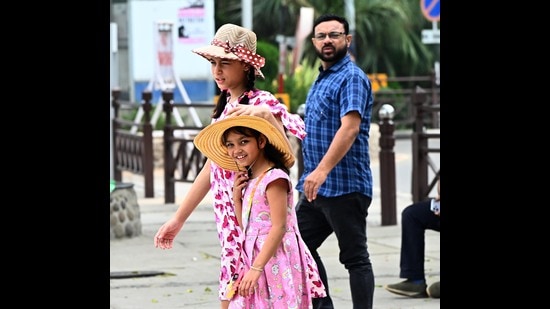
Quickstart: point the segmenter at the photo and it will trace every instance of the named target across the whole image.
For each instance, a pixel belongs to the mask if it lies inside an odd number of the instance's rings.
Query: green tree
[[[355,0],[355,16],[356,32],[354,36],[355,50],[355,57],[358,64],[366,73],[385,73],[391,76],[426,75],[430,73],[439,50],[437,46],[427,46],[421,42],[421,30],[431,28],[431,23],[422,16],[419,0]],[[332,13],[345,16],[344,0],[337,1],[315,0],[263,0],[253,2],[253,28],[260,39],[271,42],[277,47],[276,36],[280,34],[290,37],[294,35],[301,6],[314,8],[314,18],[326,13]],[[215,1],[216,11],[216,26],[229,22],[241,24],[242,9],[240,0]],[[310,40],[306,39],[304,49],[303,58],[308,60],[309,65],[314,65],[316,56]]]
[[[427,46],[421,42],[421,30],[433,27],[422,15],[419,0],[355,0],[355,13],[354,54],[357,64],[367,73],[385,73],[389,76],[425,76],[432,73],[434,60],[439,58],[439,45]],[[253,28],[259,39],[258,52],[266,58],[266,66],[263,70],[267,80],[256,82],[257,87],[276,93],[278,88],[279,45],[276,39],[277,35],[294,36],[298,17],[301,7],[314,7],[314,18],[326,13],[332,13],[345,16],[344,0],[335,1],[317,0],[263,0],[253,2]],[[285,92],[289,93],[292,112],[296,112],[296,108],[305,101],[308,90],[318,73],[319,62],[310,39],[306,38],[304,45],[303,55],[299,67],[291,75],[287,70],[283,76]],[[242,0],[237,0],[215,1],[216,11],[216,28],[227,22],[241,24],[242,12]]]
[[[265,58],[265,66],[261,69],[266,79],[257,78],[256,81],[255,86],[262,89],[275,93],[277,90],[277,85],[275,84],[278,76],[278,72],[279,54],[278,47],[271,43],[263,40],[258,40],[257,47],[257,53],[261,55]]]
[[[370,0],[359,6],[357,10],[356,33],[357,46],[362,46],[362,50],[357,50],[357,61],[360,66],[370,73],[386,73],[391,76],[428,75],[433,67],[433,54],[427,45],[421,42],[421,32],[426,22],[420,10],[419,1],[403,0]]]

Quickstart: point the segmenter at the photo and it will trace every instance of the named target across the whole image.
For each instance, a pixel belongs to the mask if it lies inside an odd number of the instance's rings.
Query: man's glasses
[[[331,32],[329,33],[319,33],[315,34],[314,38],[318,41],[321,41],[325,39],[328,34],[328,36],[329,38],[334,40],[338,39],[343,35],[346,33],[342,32]]]

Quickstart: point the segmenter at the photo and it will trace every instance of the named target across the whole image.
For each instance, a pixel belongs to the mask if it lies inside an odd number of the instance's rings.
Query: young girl
[[[237,270],[238,276],[227,294],[230,299],[229,308],[287,308],[306,309],[311,307],[311,298],[325,297],[326,293],[315,262],[299,233],[293,199],[293,188],[289,175],[289,169],[294,163],[294,156],[280,131],[265,119],[253,116],[244,115],[226,118],[204,128],[195,138],[195,146],[212,161],[226,169],[236,171],[233,187],[233,198],[238,226],[245,235],[239,255]]]
[[[253,115],[265,118],[282,132],[286,131],[302,140],[305,135],[305,125],[299,115],[289,113],[284,105],[271,93],[254,87],[256,76],[263,77],[261,70],[265,63],[265,59],[256,53],[257,40],[254,31],[232,24],[225,24],[218,29],[211,44],[192,50],[209,62],[211,66],[212,77],[221,91],[218,101],[212,113],[212,123],[228,117],[238,115]],[[225,294],[227,287],[235,273],[238,261],[235,254],[241,247],[242,238],[231,198],[235,172],[218,165],[210,160],[207,160],[179,207],[172,217],[159,228],[154,239],[155,246],[162,249],[172,249],[175,239],[186,221],[208,192],[212,192],[213,202],[213,207],[221,249],[220,259],[219,294],[222,309],[228,308],[228,299]],[[285,143],[289,142],[285,134]]]

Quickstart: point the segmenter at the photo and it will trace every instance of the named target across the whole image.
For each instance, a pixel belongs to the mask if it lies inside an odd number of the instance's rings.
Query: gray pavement
[[[126,277],[110,280],[110,309],[189,308],[219,308],[217,293],[220,249],[209,194],[202,202],[184,225],[176,238],[174,248],[167,250],[154,248],[153,237],[157,230],[176,210],[178,204],[164,204],[163,181],[162,170],[155,170],[155,198],[144,198],[143,176],[123,173],[123,182],[133,182],[137,195],[141,213],[142,235],[131,238],[110,240],[110,267],[111,275],[130,274]],[[392,294],[384,289],[383,285],[404,280],[399,278],[400,228],[400,214],[403,208],[412,202],[410,191],[411,173],[411,164],[410,139],[398,139],[395,144],[397,203],[398,224],[391,226],[381,226],[381,212],[379,180],[379,165],[376,160],[372,162],[375,185],[374,196],[367,220],[368,244],[375,276],[374,307],[382,309],[413,308],[440,308],[440,300],[429,298],[415,299]],[[352,308],[347,270],[338,262],[338,249],[335,237],[331,235],[319,250],[329,277],[330,292],[335,304],[336,309]],[[425,264],[427,285],[440,280],[440,232],[426,231],[426,257]],[[176,183],[176,202],[181,202],[191,184]],[[439,166],[439,154],[432,158]]]

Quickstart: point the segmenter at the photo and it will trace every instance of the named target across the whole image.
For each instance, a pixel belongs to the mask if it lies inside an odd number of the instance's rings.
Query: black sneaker
[[[413,283],[409,280],[404,281],[399,283],[393,284],[389,284],[384,286],[385,289],[393,293],[410,297],[415,298],[424,298],[428,297],[426,290],[428,285],[421,283],[423,284],[417,284]]]
[[[433,298],[440,298],[440,281],[434,282],[436,283],[431,284],[427,290],[428,295]]]

